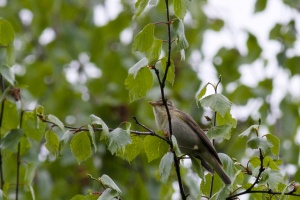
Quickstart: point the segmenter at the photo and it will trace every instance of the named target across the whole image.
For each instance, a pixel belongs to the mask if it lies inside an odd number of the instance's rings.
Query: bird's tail
[[[231,184],[231,180],[224,170],[222,165],[215,159],[214,158],[212,163],[210,163],[213,168],[215,171],[220,177],[225,184]]]

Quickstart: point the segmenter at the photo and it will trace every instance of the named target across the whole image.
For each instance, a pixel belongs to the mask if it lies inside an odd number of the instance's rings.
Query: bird
[[[176,108],[171,100],[165,100],[168,107],[171,119],[172,133],[175,137],[177,141],[180,151],[185,155],[192,156],[201,160],[201,165],[212,174],[215,171],[226,185],[231,184],[231,180],[224,170],[220,159],[216,150],[211,142],[207,136],[204,132],[191,116],[183,112]],[[167,136],[170,132],[169,129],[169,125],[167,112],[162,100],[161,98],[160,100],[149,102],[150,105],[152,105],[156,123],[158,129],[163,131]]]

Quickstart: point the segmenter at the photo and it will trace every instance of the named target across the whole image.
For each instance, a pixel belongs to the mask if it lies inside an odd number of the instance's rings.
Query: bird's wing
[[[195,131],[195,132],[201,140],[206,147],[207,147],[210,152],[216,159],[219,163],[221,166],[222,164],[218,155],[214,147],[209,139],[202,129],[199,126],[193,119],[192,117],[187,114],[176,109],[174,113],[183,121],[193,130]]]

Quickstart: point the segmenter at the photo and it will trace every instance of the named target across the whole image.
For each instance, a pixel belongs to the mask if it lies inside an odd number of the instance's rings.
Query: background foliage
[[[56,141],[63,137],[64,130],[54,129],[58,136],[51,131],[43,132],[46,123],[40,123],[37,132],[32,132],[32,126],[37,125],[34,116],[39,113],[52,114],[66,124],[78,127],[89,123],[91,114],[98,116],[111,128],[124,127],[123,121],[134,122],[130,116],[135,116],[150,128],[155,129],[152,110],[146,101],[160,98],[158,82],[155,78],[153,87],[145,98],[131,103],[124,83],[129,69],[144,56],[132,50],[133,37],[149,23],[165,21],[165,13],[164,1],[158,1],[158,6],[154,9],[148,8],[139,17],[133,18],[136,11],[133,1],[82,1],[78,0],[58,1],[1,1],[0,16],[10,22],[15,32],[15,64],[12,68],[21,91],[21,95],[24,109],[29,110],[23,118],[27,123],[22,125],[24,130],[30,129],[31,137],[28,143],[24,142],[21,153],[21,177],[26,177],[21,182],[32,182],[32,188],[37,199],[70,199],[77,194],[86,194],[88,190],[99,191],[99,184],[87,176],[100,177],[104,174],[108,175],[117,183],[126,199],[151,199],[168,198],[173,194],[172,178],[164,186],[160,183],[158,172],[159,159],[148,162],[149,158],[143,153],[129,163],[108,151],[104,143],[96,143],[97,152],[90,148],[91,156],[86,162],[72,156],[72,142],[69,148],[60,149],[59,155],[53,155],[60,146],[46,149],[48,141]],[[299,140],[296,136],[299,129],[299,108],[300,97],[298,88],[292,86],[299,82],[299,51],[296,47],[299,39],[299,19],[299,4],[285,0],[283,5],[289,7],[294,16],[286,23],[278,23],[270,30],[268,39],[281,45],[275,60],[270,61],[265,54],[268,49],[259,42],[256,35],[247,30],[247,39],[243,45],[247,47],[246,54],[236,47],[229,48],[224,46],[220,48],[210,61],[215,71],[210,82],[216,83],[220,74],[223,78],[220,91],[234,104],[233,115],[237,120],[237,127],[233,130],[231,139],[217,144],[217,149],[244,164],[253,153],[246,148],[244,139],[237,136],[261,118],[262,122],[261,135],[271,133],[279,137],[281,149],[279,155],[282,160],[281,171],[289,181],[299,181]],[[167,94],[176,104],[181,109],[192,115],[194,119],[205,127],[210,127],[203,115],[213,116],[211,111],[198,109],[195,102],[195,93],[207,83],[207,79],[203,80],[206,72],[201,70],[205,64],[206,56],[203,49],[204,35],[210,31],[218,32],[228,27],[228,21],[210,16],[205,9],[208,1],[186,1],[187,11],[191,19],[185,21],[185,35],[190,46],[186,49],[185,60],[181,61],[179,53],[172,55],[175,68],[175,81],[173,86],[168,83]],[[16,179],[16,161],[8,158],[16,158],[16,149],[11,149],[9,153],[3,155],[4,176],[6,181],[13,185]],[[1,132],[2,138],[8,130],[16,128],[20,123],[16,109],[10,101],[5,101],[5,107],[12,112],[4,113],[4,120]],[[243,71],[241,66],[250,65],[258,61],[264,64],[256,74],[262,78],[254,85],[247,85],[242,81]],[[185,181],[193,194],[200,189],[197,180],[191,178],[189,167],[183,167]],[[258,15],[271,5],[272,1],[257,0],[253,8],[253,16]],[[166,40],[166,28],[162,25],[155,25],[155,37]],[[31,199],[30,188],[20,187],[22,199]],[[0,59],[1,63],[10,62],[5,50],[1,49]],[[109,5],[114,3],[113,7],[118,11],[116,15],[110,13]],[[195,63],[193,59],[195,54],[199,54],[203,57]],[[141,127],[132,123],[131,130],[142,130]],[[9,186],[9,193],[14,197],[14,187]],[[76,146],[81,144],[85,147],[84,140],[79,140]],[[104,16],[95,15],[97,11],[107,14]],[[84,138],[88,138],[88,133],[81,132]],[[100,133],[95,133],[96,140],[100,138]],[[107,16],[109,21],[102,22]],[[266,72],[273,69],[276,73]],[[250,70],[256,70],[254,64]],[[278,72],[284,75],[278,78]],[[171,176],[175,178],[175,173],[171,172]]]

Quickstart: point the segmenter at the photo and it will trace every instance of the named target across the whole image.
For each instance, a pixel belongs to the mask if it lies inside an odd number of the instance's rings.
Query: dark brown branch
[[[130,130],[130,133],[137,135],[148,135],[157,137],[169,143],[169,141],[165,138],[161,136],[154,131],[150,129],[148,130],[150,131],[144,132],[142,131]],[[64,128],[68,129],[74,133],[72,134],[75,134],[79,132],[89,131],[89,129],[82,126],[83,127],[73,127],[68,125],[64,125]],[[58,127],[58,125],[43,118],[43,116],[39,116],[39,115],[37,116],[41,119],[40,120],[51,125],[51,127]],[[99,128],[93,127],[93,129],[95,132],[98,131],[103,131],[103,128]],[[109,131],[113,131],[115,129],[109,128]]]
[[[212,196],[213,191],[214,179],[214,174],[215,173],[213,173],[211,181],[210,192],[210,199]],[[216,86],[214,86],[211,84],[214,88],[215,94],[217,94],[218,85],[220,84],[221,80],[221,75],[219,78],[218,84],[217,82]],[[214,112],[214,114],[213,127],[217,126],[217,122],[216,120],[217,116],[217,112]],[[214,146],[215,141],[214,143],[214,138],[212,141],[212,142]],[[214,168],[213,171],[214,172]]]
[[[173,158],[177,177],[178,182],[181,196],[183,200],[185,200],[187,196],[185,194],[183,186],[182,179],[180,173],[180,164],[174,149],[172,141],[172,134],[173,136],[172,129],[172,125],[170,112],[168,107],[164,92],[164,89],[168,71],[171,65],[171,47],[172,43],[171,34],[171,29],[170,24],[171,24],[170,20],[169,9],[169,1],[165,0],[166,12],[167,17],[168,39],[168,55],[165,72],[164,71],[163,79],[161,80],[159,75],[159,71],[155,68],[154,69],[158,79],[160,87],[162,99],[165,108],[167,113],[168,118],[169,130],[169,139],[168,137],[169,142],[170,150],[173,154]]]
[[[139,122],[135,116],[133,116],[134,121],[135,119],[136,124],[140,125],[142,127],[148,131],[150,131],[146,133],[150,133],[150,135],[157,137],[165,141],[169,144],[170,144],[170,141],[167,139],[157,134],[152,130]]]
[[[260,167],[259,172],[255,180],[251,186],[246,190],[240,193],[233,195],[230,196],[225,199],[228,200],[235,198],[235,197],[243,195],[249,193],[253,193],[252,190],[255,186],[257,183],[258,185],[261,175],[265,169],[263,166],[263,164],[264,156],[263,156],[261,148],[259,148],[260,157],[259,155],[260,161]]]
[[[4,184],[5,183],[3,173],[2,156],[2,151],[0,148],[0,182],[1,184],[0,189],[3,190]],[[0,121],[0,129],[3,129],[1,128],[2,126],[3,117],[4,109],[5,99],[1,102],[1,106]],[[0,75],[1,81],[1,87],[2,95],[4,95],[5,90],[5,86],[4,79],[2,75]],[[1,139],[1,135],[2,135],[0,130],[0,141]]]
[[[21,145],[19,141],[17,152],[17,167],[16,182],[16,195],[15,199],[18,200],[19,188],[20,171],[20,163],[21,163],[20,159],[20,155]]]
[[[19,189],[20,173],[21,157],[20,153],[21,149],[21,143],[20,141],[18,145],[17,156],[17,167],[16,182],[16,200],[18,200]],[[23,115],[25,111],[22,110],[22,103],[21,106],[20,121],[20,129],[22,129],[22,127]]]

